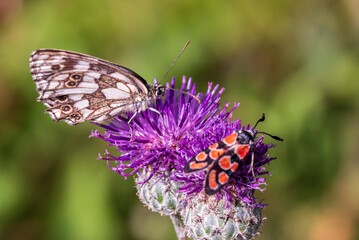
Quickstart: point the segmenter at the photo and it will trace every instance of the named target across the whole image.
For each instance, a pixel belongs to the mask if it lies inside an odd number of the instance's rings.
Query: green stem
[[[175,230],[178,240],[187,240],[185,230],[181,216],[177,213],[178,214],[174,214],[170,215],[173,225],[175,229]]]

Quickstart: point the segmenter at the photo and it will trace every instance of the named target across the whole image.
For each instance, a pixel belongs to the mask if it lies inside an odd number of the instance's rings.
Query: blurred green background
[[[85,53],[115,62],[132,69],[152,83],[154,77],[161,78],[189,38],[191,43],[170,74],[180,82],[182,75],[192,76],[200,91],[207,90],[207,82],[219,83],[227,89],[221,99],[242,104],[233,116],[241,118],[243,124],[254,123],[265,111],[268,119],[258,128],[286,139],[270,152],[278,158],[267,168],[273,172],[266,192],[257,194],[258,198],[269,204],[264,213],[268,219],[264,224],[261,236],[257,239],[270,240],[359,239],[359,140],[359,14],[359,2],[355,0],[335,1],[331,0],[303,1],[276,0],[258,1],[157,1],[139,0],[129,1],[107,0],[96,1],[78,0],[30,0],[0,0],[0,239],[85,239],[89,240],[146,239],[177,239],[170,219],[151,212],[141,204],[137,198],[132,178],[126,180],[111,171],[104,162],[96,160],[98,153],[103,153],[107,144],[99,139],[87,138],[94,125],[87,123],[72,127],[63,122],[55,123],[43,111],[46,107],[35,101],[38,95],[29,71],[28,59],[32,51],[41,48],[59,48]]]

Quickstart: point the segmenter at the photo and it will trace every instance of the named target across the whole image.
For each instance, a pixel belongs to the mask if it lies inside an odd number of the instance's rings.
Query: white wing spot
[[[83,78],[83,82],[86,82],[95,83],[95,79],[93,77],[85,75]]]
[[[116,88],[107,88],[100,91],[105,95],[105,97],[108,99],[117,99],[126,98],[130,98],[130,94],[126,92],[124,92]]]
[[[78,101],[82,99],[83,95],[84,94],[78,94],[76,95],[70,95],[68,96],[70,100],[74,101]]]
[[[52,71],[51,66],[41,66],[34,69],[38,70],[36,71],[43,72],[47,72]]]
[[[37,59],[42,60],[49,58],[49,55],[45,54],[43,55],[39,55],[38,54]],[[32,55],[35,54],[36,51],[32,53]]]
[[[38,60],[34,62],[34,64],[39,65],[41,65],[45,63],[45,61],[44,60],[38,59]]]
[[[90,67],[89,63],[88,63],[84,61],[80,61],[72,67],[74,67],[74,69],[83,70],[88,70]]]
[[[93,121],[97,122],[101,122],[107,119],[108,117],[106,115],[102,115],[104,116],[101,116],[93,120]]]
[[[127,85],[127,87],[133,92],[138,92],[138,91],[137,87],[131,84]]]
[[[48,112],[51,113],[52,113],[52,117],[50,113],[50,116],[54,119],[54,118],[57,119],[61,117],[61,110],[54,108],[56,109],[52,109],[52,110]]]
[[[121,82],[117,82],[116,85],[117,88],[123,91],[128,92],[129,89],[127,85]]]
[[[49,89],[53,89],[57,88],[60,84],[60,82],[54,81],[50,81],[48,87]]]
[[[130,81],[125,77],[126,76],[117,72],[113,73],[108,75],[110,76],[117,79],[126,79],[126,81]]]
[[[81,110],[81,114],[82,114],[84,119],[85,119],[92,113],[93,113],[94,110],[86,109],[87,108]]]
[[[95,92],[96,90],[97,89],[87,88],[73,88],[71,89],[60,89],[55,91],[55,93],[57,96],[59,95],[63,95],[80,94],[91,94]]]
[[[52,80],[59,81],[64,80],[68,78],[69,76],[69,74],[61,74],[63,75],[59,75],[53,78],[55,79]]]
[[[50,57],[54,60],[63,60],[63,56],[52,56]]]
[[[80,82],[78,86],[78,88],[81,88],[90,89],[94,91],[96,91],[99,87],[99,85],[95,83],[87,82]]]
[[[74,104],[74,107],[78,109],[82,109],[88,107],[89,105],[89,101],[86,99],[79,101]]]
[[[96,78],[100,78],[101,74],[96,72],[88,72],[90,73],[85,73],[89,76],[98,79]]]
[[[54,92],[52,91],[45,91],[47,92],[43,92],[40,97],[41,98],[45,99],[50,97],[50,95]]]

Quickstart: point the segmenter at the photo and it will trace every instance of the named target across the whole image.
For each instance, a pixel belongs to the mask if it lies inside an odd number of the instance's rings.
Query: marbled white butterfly
[[[157,110],[148,106],[156,99],[165,95],[166,86],[158,84],[148,84],[141,76],[129,69],[111,62],[83,54],[64,50],[46,49],[40,49],[32,53],[29,60],[31,73],[35,82],[39,95],[38,100],[44,103],[49,108],[44,111],[49,113],[52,119],[56,121],[63,120],[71,125],[75,125],[84,121],[89,120],[96,122],[101,122],[123,113],[133,112],[134,113],[128,123],[140,112],[149,109],[160,114]],[[185,46],[173,63],[164,78],[190,42],[188,40]],[[195,98],[199,101],[198,97],[192,96]]]
[[[258,123],[265,120],[265,116],[264,112],[262,118],[258,120],[253,129],[254,130],[245,130],[245,129],[234,132],[218,142],[213,144],[195,156],[187,162],[184,168],[184,172],[187,173],[197,172],[203,170],[207,170],[205,181],[205,193],[209,195],[213,195],[221,190],[243,163],[244,160],[251,150],[252,152],[255,141],[256,133],[263,133],[270,136],[276,140],[283,141],[281,138],[262,132],[253,132]],[[250,168],[251,168],[253,175],[253,165],[254,153],[252,153],[252,160]]]
[[[150,103],[158,97],[164,96],[165,86],[148,84],[143,78],[131,70],[119,65],[97,58],[83,54],[68,51],[51,49],[42,49],[33,52],[30,58],[30,69],[38,91],[40,95],[37,100],[44,103],[48,108],[44,111],[49,113],[52,119],[56,121],[63,120],[72,125],[74,125],[88,120],[99,122],[106,120],[125,112],[134,112],[135,114],[148,108]]]

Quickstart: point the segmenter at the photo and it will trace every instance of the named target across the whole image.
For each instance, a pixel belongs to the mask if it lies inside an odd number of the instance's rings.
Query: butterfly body
[[[122,113],[127,113],[132,112],[136,114],[149,108],[150,105],[156,98],[164,96],[165,87],[161,85],[156,85],[148,84],[141,76],[129,69],[119,65],[94,57],[83,54],[68,51],[51,49],[41,49],[32,53],[30,60],[30,69],[38,91],[40,95],[37,100],[44,103],[48,108],[44,111],[48,113],[54,121],[64,120],[71,125],[75,125],[82,122],[89,120],[96,122],[101,122],[116,116]]]
[[[230,179],[231,176],[238,170],[244,159],[248,154],[254,142],[255,135],[252,130],[239,130],[229,135],[223,139],[205,149],[187,162],[184,168],[184,172],[188,173],[197,172],[203,170],[207,171],[205,179],[205,190],[206,194],[211,195],[220,191]]]

